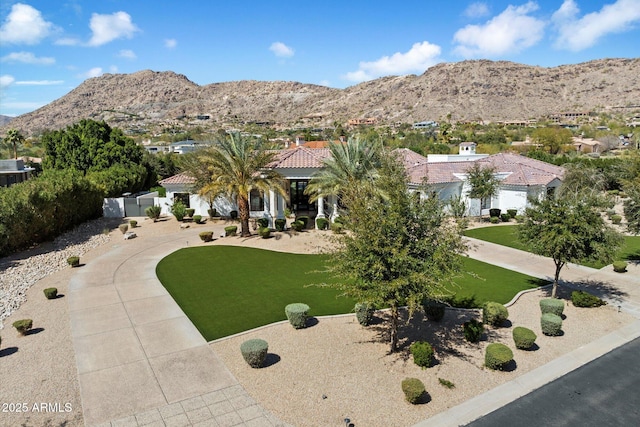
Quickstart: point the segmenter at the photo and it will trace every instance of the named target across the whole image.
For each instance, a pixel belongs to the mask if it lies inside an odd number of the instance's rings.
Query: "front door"
[[[308,213],[316,210],[315,203],[309,202],[309,196],[304,193],[305,190],[308,184],[308,180],[290,180],[290,200],[291,206],[293,211],[297,213]]]

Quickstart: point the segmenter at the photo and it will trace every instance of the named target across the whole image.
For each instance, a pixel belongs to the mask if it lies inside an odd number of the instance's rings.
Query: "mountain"
[[[267,122],[287,127],[298,125],[327,126],[356,118],[375,117],[380,124],[441,119],[451,113],[451,120],[522,120],[542,117],[557,112],[602,110],[611,107],[640,106],[640,58],[627,59],[604,59],[578,64],[548,68],[501,61],[476,60],[439,64],[426,70],[423,74],[381,78],[342,89],[293,82],[239,81],[198,85],[182,75],[171,72],[140,71],[132,74],[107,74],[87,80],[66,95],[39,109],[13,119],[10,126],[28,133],[36,133],[44,129],[58,129],[84,118],[105,120],[113,125],[126,128],[145,127],[155,124],[175,124],[179,118],[196,120],[205,127],[222,127],[244,122]]]
[[[0,115],[0,127],[7,125],[14,117],[2,115]]]

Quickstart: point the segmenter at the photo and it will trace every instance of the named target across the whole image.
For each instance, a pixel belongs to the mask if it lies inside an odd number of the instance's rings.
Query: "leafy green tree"
[[[587,261],[612,261],[623,241],[622,236],[610,227],[606,225],[602,217],[587,200],[582,200],[574,198],[548,198],[543,200],[532,200],[532,206],[526,209],[524,223],[518,227],[518,238],[533,253],[554,259],[555,269],[552,297],[556,296],[560,272],[566,263],[575,263]]]
[[[575,163],[564,164],[565,172],[562,180],[562,184],[558,188],[558,197],[567,198],[575,200],[588,200],[597,206],[605,206],[607,200],[604,194],[606,187],[606,179],[603,173],[595,168]]]
[[[532,135],[532,139],[535,143],[542,144],[547,149],[550,154],[558,154],[564,145],[572,144],[572,134],[568,129],[556,127],[545,127],[543,128],[539,128],[534,131]]]
[[[19,130],[15,129],[9,129],[6,134],[4,141],[6,144],[12,148],[14,157],[16,160],[18,157],[18,147],[22,146],[25,141],[24,137]]]
[[[221,140],[216,143],[208,154],[206,161],[211,178],[211,183],[203,187],[202,191],[206,193],[210,191],[222,191],[230,197],[236,197],[241,225],[241,237],[251,236],[249,225],[250,208],[249,201],[250,192],[255,189],[265,192],[274,190],[285,196],[286,192],[283,180],[277,172],[269,168],[269,164],[275,160],[276,152],[267,150],[262,140],[245,138],[238,134],[233,134],[227,139]]]
[[[624,188],[628,197],[624,202],[624,212],[628,230],[634,234],[640,234],[640,178],[634,182],[629,182]]]
[[[344,295],[358,300],[371,302],[379,307],[390,307],[390,352],[396,351],[398,347],[399,307],[407,305],[411,314],[419,307],[424,297],[438,295],[454,278],[461,268],[461,257],[457,256],[464,251],[460,230],[455,222],[447,220],[437,196],[422,201],[407,192],[407,179],[402,164],[389,153],[381,157],[379,171],[375,179],[353,182],[342,190],[343,200],[347,210],[345,218],[349,232],[338,237],[339,247],[330,257],[328,268],[338,282],[330,285],[341,290]]]
[[[488,166],[484,166],[478,162],[474,162],[472,166],[466,171],[467,175],[467,181],[470,187],[468,194],[468,197],[472,199],[488,199],[494,196],[497,192],[501,181],[495,176],[495,168]]]

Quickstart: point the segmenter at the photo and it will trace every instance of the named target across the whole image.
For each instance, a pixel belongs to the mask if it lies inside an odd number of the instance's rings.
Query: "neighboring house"
[[[170,144],[170,151],[179,154],[183,154],[194,151],[204,146],[209,145],[209,143],[205,142],[190,140],[186,140],[177,142]]]
[[[409,190],[421,192],[423,197],[429,197],[434,191],[443,202],[454,196],[461,196],[468,202],[468,215],[478,215],[488,208],[516,209],[521,213],[528,205],[528,198],[551,193],[560,185],[564,172],[563,168],[515,154],[502,153],[490,156],[475,154],[475,144],[464,144],[460,149],[461,155],[448,155],[446,159],[437,156],[435,161],[405,148],[395,150],[406,169],[409,179]],[[327,200],[321,198],[312,203],[304,192],[314,173],[323,167],[323,162],[331,155],[329,148],[310,148],[298,146],[280,151],[271,167],[280,173],[287,182],[287,193],[284,197],[272,191],[266,194],[255,191],[250,196],[251,216],[268,218],[272,227],[274,219],[284,218],[285,208],[302,216],[335,218],[338,213],[337,198],[332,196]],[[490,200],[471,200],[467,198],[469,187],[466,181],[467,171],[474,162],[481,162],[495,168],[497,176],[501,181],[498,194]],[[175,200],[182,200],[196,210],[196,214],[207,215],[208,203],[197,195],[192,194],[193,178],[182,173],[160,181],[167,193],[166,203],[171,204]],[[213,204],[219,214],[224,215],[237,208],[234,201],[230,201],[223,197],[218,197]],[[162,207],[168,213],[168,206]]]
[[[586,153],[600,153],[602,144],[598,141],[594,139],[590,138],[585,138],[573,137],[573,145],[576,149],[577,152]]]
[[[31,167],[25,167],[23,159],[11,159],[9,160],[0,160],[0,187],[8,187],[14,184],[28,180],[35,169]]]

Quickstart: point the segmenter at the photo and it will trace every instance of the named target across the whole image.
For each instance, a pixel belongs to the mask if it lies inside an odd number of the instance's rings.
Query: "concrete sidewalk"
[[[164,256],[187,245],[188,240],[199,241],[196,231],[186,231],[166,236],[136,239],[118,244],[107,254],[80,268],[70,281],[68,298],[72,335],[78,371],[84,419],[87,426],[236,426],[276,426],[284,424],[262,409],[245,391],[161,284],[155,274],[156,265]]]

